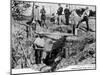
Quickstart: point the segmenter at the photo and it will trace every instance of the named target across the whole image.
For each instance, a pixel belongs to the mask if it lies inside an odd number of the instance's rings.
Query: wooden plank
[[[87,28],[83,26],[78,29],[80,29],[86,32],[87,32]],[[89,27],[88,31],[95,32],[95,31],[90,28]]]
[[[48,32],[35,32],[38,34],[50,35],[54,35],[63,36],[73,36],[73,34],[65,33],[57,32],[59,33],[52,32],[54,33]]]

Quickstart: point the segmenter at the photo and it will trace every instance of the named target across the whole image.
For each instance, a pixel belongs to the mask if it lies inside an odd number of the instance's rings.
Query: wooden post
[[[79,28],[75,28],[75,35],[78,35],[78,31],[77,33],[78,29]]]
[[[34,20],[34,8],[35,2],[33,2],[32,13],[32,17]]]
[[[65,49],[65,53],[66,55],[65,56],[67,60],[69,57],[69,48],[67,48]]]

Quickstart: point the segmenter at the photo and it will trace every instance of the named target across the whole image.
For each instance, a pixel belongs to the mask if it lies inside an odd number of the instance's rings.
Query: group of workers
[[[56,19],[57,19],[57,25],[60,25],[62,21],[62,16],[63,14],[65,18],[65,25],[69,25],[69,19],[72,12],[72,10],[71,12],[68,4],[67,4],[65,9],[63,11],[63,8],[59,2],[58,6],[59,6],[57,10],[57,11],[56,15],[57,13],[57,18],[54,17],[56,17],[55,14],[56,13],[52,13],[51,17],[49,18],[51,18],[50,21],[54,23],[55,23]],[[39,6],[37,5],[35,5],[34,12],[34,20],[39,21],[40,20],[43,26],[46,25],[46,11],[45,6],[42,6],[42,8],[39,12]],[[82,15],[81,14],[81,19],[80,20],[76,26],[76,28],[78,28],[81,22],[85,21],[87,26],[87,32],[89,29],[88,19],[89,21],[88,17],[89,19],[90,10],[89,12],[89,7],[86,7],[86,8]],[[39,18],[40,15],[38,14],[41,14],[41,21]],[[63,13],[64,11],[64,14]]]

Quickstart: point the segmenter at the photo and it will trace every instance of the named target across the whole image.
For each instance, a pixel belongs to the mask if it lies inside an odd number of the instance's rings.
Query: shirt
[[[70,12],[68,8],[67,7],[64,11],[64,14],[68,16],[70,15]]]
[[[33,43],[39,46],[44,47],[45,43],[45,40],[42,38],[39,37],[35,39],[37,40],[33,41],[35,42]]]
[[[75,25],[77,25],[81,18],[76,12],[76,10],[72,11],[72,12],[70,16],[71,17],[70,20],[71,18],[71,23]]]
[[[63,9],[62,7],[59,7],[57,11],[58,16],[59,15],[62,15]]]
[[[90,12],[89,10],[85,10],[82,15],[81,18],[83,18],[85,16],[89,16]]]
[[[47,39],[45,43],[44,49],[46,50],[44,51],[51,51],[52,49],[53,44],[51,39]]]
[[[35,7],[34,12],[34,18],[35,20],[39,20],[39,9],[38,8],[36,9]]]
[[[42,8],[40,12],[42,15],[45,15],[46,12],[44,8]]]

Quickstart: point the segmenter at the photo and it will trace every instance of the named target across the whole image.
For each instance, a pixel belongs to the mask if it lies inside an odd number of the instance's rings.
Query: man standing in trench
[[[41,64],[42,59],[42,55],[45,42],[44,37],[43,39],[43,35],[38,35],[35,40],[34,42],[35,48],[35,58],[36,64]]]

